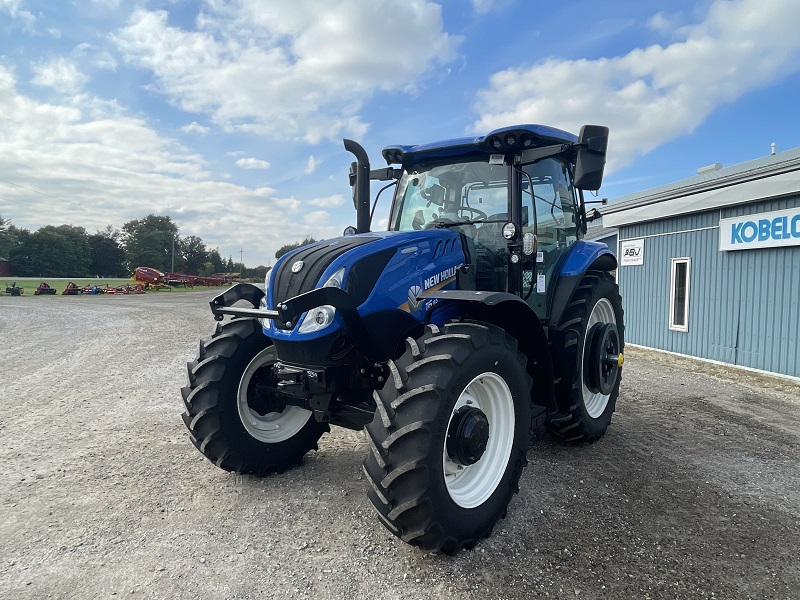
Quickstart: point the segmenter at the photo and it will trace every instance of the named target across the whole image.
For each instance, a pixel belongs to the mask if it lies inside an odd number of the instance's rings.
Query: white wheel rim
[[[514,401],[510,390],[504,379],[497,374],[487,372],[476,377],[465,387],[453,408],[448,425],[448,432],[456,412],[464,406],[476,407],[485,414],[489,424],[489,437],[485,452],[477,462],[471,465],[461,465],[452,460],[447,452],[446,439],[443,445],[443,465],[445,482],[449,495],[455,503],[464,508],[473,508],[481,505],[492,495],[498,486],[506,470],[509,461],[514,438],[515,422]]]
[[[611,394],[603,394],[599,392],[592,392],[586,385],[585,378],[583,372],[584,362],[583,357],[580,363],[582,388],[584,404],[587,414],[592,418],[598,418],[603,414],[607,406]],[[587,351],[588,334],[593,326],[598,323],[611,323],[616,324],[615,312],[611,303],[607,298],[601,298],[594,306],[586,325],[583,352],[584,358]]]
[[[254,375],[260,368],[274,364],[278,358],[275,350],[272,346],[263,350],[256,355],[245,370],[239,384],[237,398],[238,412],[242,423],[248,433],[257,440],[266,443],[276,443],[284,441],[292,437],[302,429],[312,415],[310,411],[294,406],[287,406],[282,412],[271,412],[261,415],[249,407],[247,396],[248,387]]]

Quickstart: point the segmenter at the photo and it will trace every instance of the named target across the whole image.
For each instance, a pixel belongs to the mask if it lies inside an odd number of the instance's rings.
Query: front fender
[[[534,404],[549,410],[557,411],[554,393],[553,368],[547,333],[541,322],[531,307],[517,295],[503,292],[456,290],[440,290],[435,292],[426,292],[420,297],[425,299],[432,298],[459,304],[460,313],[468,319],[493,324],[503,329],[517,340],[519,349],[528,358],[527,371],[534,383],[531,398]]]

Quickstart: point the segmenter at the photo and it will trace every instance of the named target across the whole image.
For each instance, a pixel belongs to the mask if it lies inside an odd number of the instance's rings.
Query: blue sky
[[[251,266],[274,263],[275,249],[308,236],[332,238],[355,221],[346,174],[351,156],[342,150],[342,136],[361,141],[377,168],[384,145],[424,143],[521,123],[540,123],[576,132],[584,122],[610,126],[609,162],[600,195],[611,199],[694,175],[698,167],[720,162],[728,166],[769,154],[772,141],[780,151],[800,146],[798,103],[800,99],[800,3],[796,0],[604,1],[543,2],[534,0],[274,0],[135,2],[116,0],[0,0],[0,215],[31,231],[46,224],[84,226],[90,233],[153,213],[172,216],[183,236],[198,235],[209,245]],[[374,228],[385,228],[388,200],[381,197]]]

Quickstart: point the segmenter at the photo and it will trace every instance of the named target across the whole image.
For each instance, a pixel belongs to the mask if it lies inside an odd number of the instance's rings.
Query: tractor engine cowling
[[[422,327],[427,317],[432,322],[445,318],[445,314],[436,315],[438,299],[424,299],[425,292],[456,288],[458,272],[466,261],[460,235],[452,230],[432,229],[416,232],[382,232],[343,237],[306,246],[282,257],[268,276],[264,305],[271,310],[292,298],[327,287],[339,288],[347,294],[347,302],[340,305],[324,304],[307,311],[294,322],[262,321],[265,334],[273,340],[281,361],[297,365],[332,366],[351,364],[363,358],[376,362],[384,362],[395,355],[398,347],[406,337]]]

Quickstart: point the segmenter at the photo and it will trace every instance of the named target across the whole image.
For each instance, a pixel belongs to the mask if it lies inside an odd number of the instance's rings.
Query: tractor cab
[[[389,164],[400,163],[402,167],[390,216],[389,231],[408,231],[437,228],[455,230],[461,235],[468,263],[459,275],[458,289],[509,292],[522,297],[542,320],[549,318],[557,269],[575,242],[582,237],[586,223],[581,190],[575,184],[577,155],[589,146],[585,128],[580,142],[570,134],[547,127],[531,125],[498,131],[481,138],[456,140],[422,146],[395,146],[386,148],[382,154]],[[592,146],[604,161],[605,144],[593,140]],[[608,136],[604,128],[590,128],[589,135]],[[600,179],[595,176],[591,183],[599,187]]]

